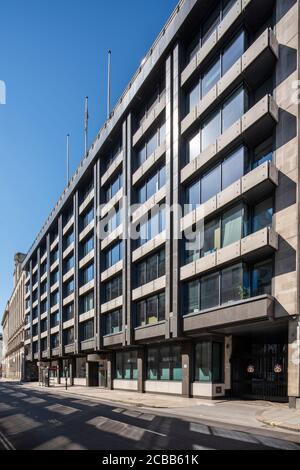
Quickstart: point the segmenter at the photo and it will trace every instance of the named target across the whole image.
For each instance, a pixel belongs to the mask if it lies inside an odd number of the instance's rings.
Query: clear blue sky
[[[90,99],[90,138],[92,142],[104,122],[106,111],[106,82],[107,50],[112,49],[112,102],[116,102],[176,4],[177,0],[29,0],[1,0],[0,57],[0,80],[5,80],[7,87],[7,105],[0,105],[0,227],[0,319],[12,289],[13,258],[16,251],[26,252],[64,188],[65,182],[65,140],[67,132],[71,134],[72,173],[79,163],[84,151],[83,126],[84,98],[87,94]]]

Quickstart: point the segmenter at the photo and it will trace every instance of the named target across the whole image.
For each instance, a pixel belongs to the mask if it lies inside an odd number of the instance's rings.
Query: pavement
[[[276,428],[297,433],[300,433],[300,410],[289,409],[288,404],[283,404],[261,401],[221,400],[209,400],[193,398],[185,398],[177,396],[151,394],[149,393],[145,394],[116,390],[108,390],[96,388],[90,388],[77,386],[69,387],[65,391],[65,386],[57,384],[46,389],[48,393],[70,394],[102,401],[107,401],[123,405],[136,407],[151,410],[160,410],[170,415],[179,416],[183,416],[189,418],[212,419],[217,422],[239,425],[247,424],[247,426],[255,428],[261,428],[265,425]],[[22,383],[23,388],[45,390],[37,383]]]
[[[64,391],[63,387],[47,388],[40,387],[36,384],[24,384],[0,380],[0,448],[8,450],[28,450],[103,450],[109,453],[115,450],[269,450],[300,450],[300,434],[267,426],[255,418],[258,410],[267,409],[264,404],[257,403],[253,404],[230,402],[211,403],[191,398],[184,407],[181,397],[142,396],[144,405],[127,403],[128,397],[132,400],[138,398],[136,394],[114,391],[105,393],[98,389],[90,389],[75,387]],[[155,399],[156,408],[147,408]],[[169,407],[165,405],[170,398]]]

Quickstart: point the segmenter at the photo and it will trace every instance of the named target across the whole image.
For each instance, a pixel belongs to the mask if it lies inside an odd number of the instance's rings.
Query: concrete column
[[[143,393],[145,392],[145,350],[145,348],[138,349],[137,365],[138,373],[138,392]]]
[[[191,391],[192,393],[191,386],[192,379],[193,363],[193,345],[191,342],[187,342],[182,344],[182,395],[187,398],[191,396]]]
[[[107,389],[112,391],[113,387],[114,367],[113,353],[109,353],[107,356]]]
[[[124,334],[123,335],[123,346],[130,345],[132,344],[134,325],[133,319],[132,298],[132,276],[133,272],[132,265],[132,245],[131,235],[130,224],[131,220],[129,214],[129,209],[132,203],[132,184],[131,186],[133,152],[132,147],[132,135],[133,121],[132,116],[130,113],[127,118],[127,123],[123,123],[122,133],[123,137],[123,180],[124,194],[126,197],[123,203],[124,210],[123,235],[124,262],[127,263],[123,270],[123,308],[122,313]]]
[[[299,319],[289,321],[289,329],[288,352],[288,389],[289,403],[291,408],[300,408],[300,370],[299,366],[300,362],[300,328]]]
[[[232,346],[232,336],[227,336],[226,338],[225,336],[224,347],[224,372],[225,390],[226,394],[229,394],[231,390],[231,366]]]

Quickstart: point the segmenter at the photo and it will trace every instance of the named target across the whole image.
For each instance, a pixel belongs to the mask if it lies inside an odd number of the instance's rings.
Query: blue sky
[[[87,94],[90,100],[90,143],[94,138],[106,118],[106,85],[107,51],[112,49],[112,103],[116,102],[176,4],[177,0],[35,0],[1,0],[0,57],[0,79],[5,81],[7,88],[7,105],[0,105],[0,209],[1,219],[0,242],[0,319],[12,290],[13,258],[17,251],[24,252],[28,250],[39,230],[64,188],[66,175],[65,164],[65,141],[67,132],[71,134],[71,171],[75,170],[84,152],[83,125],[84,99]]]

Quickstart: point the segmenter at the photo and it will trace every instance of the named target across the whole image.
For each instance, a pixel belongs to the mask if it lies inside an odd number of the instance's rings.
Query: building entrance
[[[287,402],[288,364],[288,349],[287,342],[284,337],[280,338],[276,338],[276,343],[269,338],[243,338],[233,337],[232,372],[232,396],[248,399],[264,400],[278,402]]]

